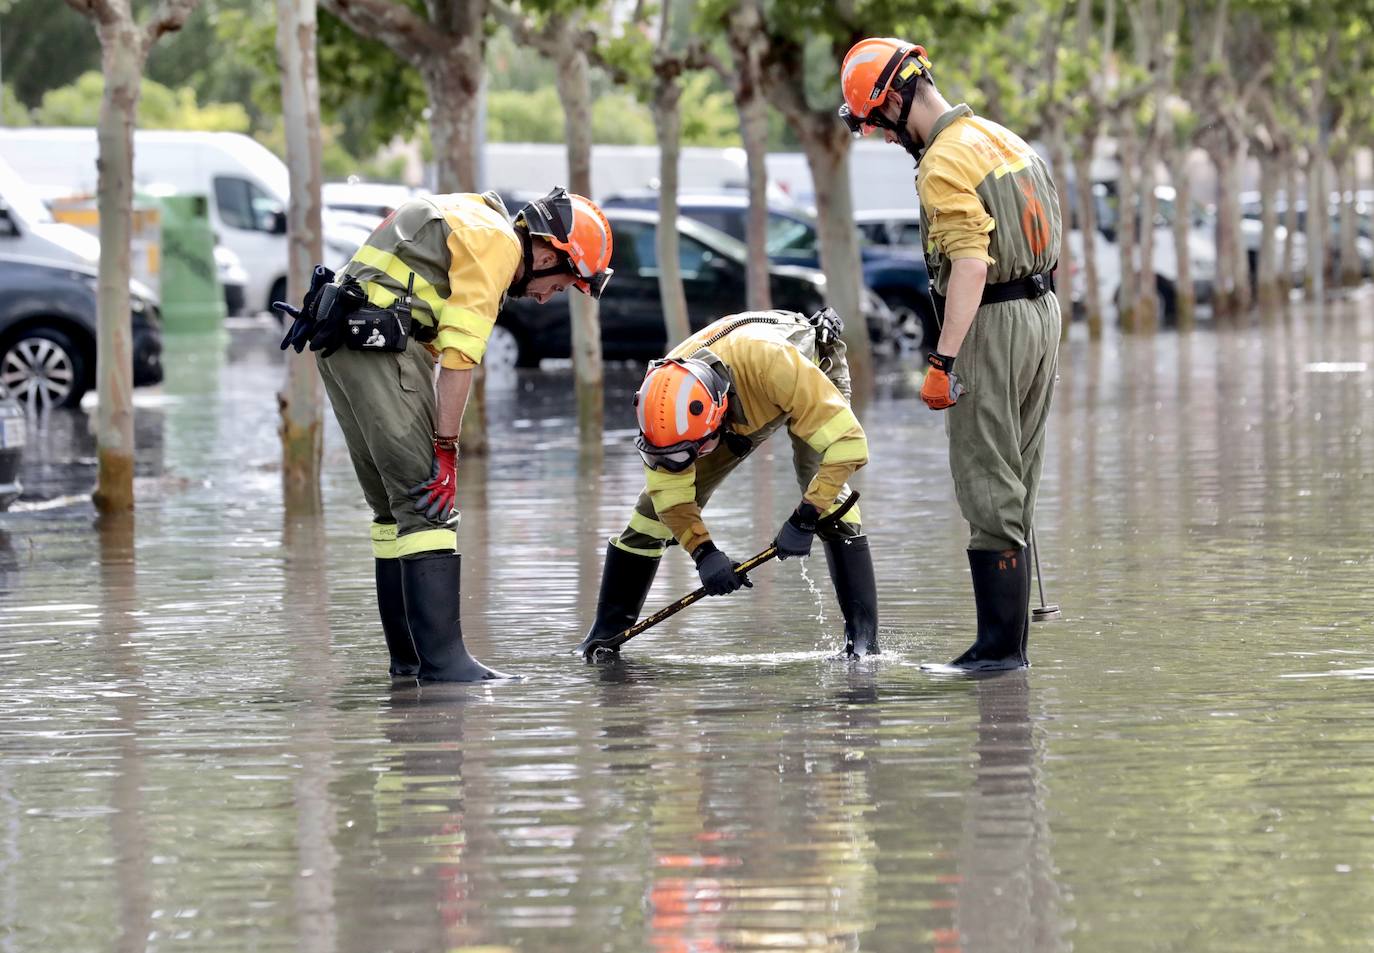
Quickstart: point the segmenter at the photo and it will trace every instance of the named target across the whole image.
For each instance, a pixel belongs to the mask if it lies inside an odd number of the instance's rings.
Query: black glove
[[[752,587],[752,583],[747,577],[736,572],[738,563],[734,563],[709,540],[699,546],[692,555],[697,566],[702,585],[709,595],[715,596],[728,594],[742,587]]]
[[[292,347],[300,354],[308,342],[314,328],[315,320],[315,306],[320,290],[334,279],[334,271],[322,265],[318,265],[313,269],[310,285],[300,309],[296,309],[286,302],[278,301],[272,302],[273,309],[295,319],[280,344],[282,350]]]
[[[774,541],[779,559],[809,556],[821,510],[804,500],[794,511],[778,533]]]
[[[339,283],[326,286],[322,291],[315,310],[315,325],[310,337],[310,350],[323,352],[322,357],[327,358],[345,344],[347,337],[347,318],[359,307],[366,303],[366,297],[360,286],[349,275]]]

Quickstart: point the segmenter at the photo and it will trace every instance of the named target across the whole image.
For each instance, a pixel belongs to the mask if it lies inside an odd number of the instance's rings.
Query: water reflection
[[[30,444],[37,486],[72,499],[5,514],[0,555],[0,950],[194,949],[443,950],[470,947],[588,950],[766,950],[1363,949],[1374,932],[1370,730],[1369,527],[1374,524],[1374,306],[1360,299],[1243,330],[1071,343],[1064,354],[1036,527],[1048,598],[1064,605],[1065,621],[1035,628],[1030,672],[986,681],[932,682],[915,663],[964,648],[974,621],[940,418],[917,406],[910,369],[890,369],[864,419],[875,455],[859,482],[877,562],[885,654],[871,666],[832,662],[840,624],[820,565],[772,564],[745,596],[706,600],[633,641],[616,666],[589,666],[569,657],[592,613],[606,537],[620,529],[643,476],[624,430],[607,433],[601,461],[581,454],[569,409],[570,372],[526,374],[492,398],[492,457],[461,469],[464,628],[483,661],[527,676],[513,687],[392,687],[374,603],[366,523],[339,433],[326,432],[322,516],[292,522],[281,514],[274,394],[281,376],[274,336],[236,335],[226,352],[189,353],[137,425],[158,431],[141,466],[137,523],[92,525],[84,415],[58,418]],[[796,501],[786,449],[755,455],[713,506],[712,527],[732,553],[761,549]],[[697,585],[690,559],[670,551],[647,604],[656,609]],[[613,369],[606,420],[620,427],[638,369]]]

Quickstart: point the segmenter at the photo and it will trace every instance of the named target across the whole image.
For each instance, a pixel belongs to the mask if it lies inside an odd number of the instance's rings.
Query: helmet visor
[[[839,116],[854,138],[861,138],[870,134],[875,131],[877,127],[869,117],[859,117],[855,115],[848,105],[844,104],[839,107]]]
[[[704,448],[709,444],[713,447],[719,436],[719,431],[703,439],[684,441],[665,447],[654,446],[641,434],[635,438],[635,446],[645,466],[653,470],[675,473],[681,473],[694,464]]]
[[[586,277],[578,277],[574,282],[574,286],[588,296],[595,300],[600,299],[613,274],[613,269],[608,269]]]

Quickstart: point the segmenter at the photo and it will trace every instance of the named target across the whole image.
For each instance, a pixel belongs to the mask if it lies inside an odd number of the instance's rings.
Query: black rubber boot
[[[1030,665],[1024,650],[1028,639],[1029,570],[1029,552],[1022,548],[1011,552],[968,550],[977,614],[977,635],[974,645],[948,665],[922,665],[926,671],[946,673],[969,673],[1004,671],[1024,668]]]
[[[835,540],[824,540],[825,556],[840,608],[845,620],[845,654],[854,657],[879,654],[877,597],[874,571],[868,537],[861,535]]]
[[[381,559],[374,559],[377,599],[381,623],[390,656],[390,674],[394,677],[415,677],[419,671],[419,659],[415,650],[406,616],[402,577],[401,560],[395,558]]]
[[[608,543],[601,581],[595,620],[579,646],[578,651],[586,656],[589,644],[596,639],[619,634],[634,624],[638,619],[660,562],[660,558],[643,556],[621,549],[613,543]]]
[[[460,580],[461,558],[457,553],[431,552],[401,559],[406,614],[419,662],[418,678],[422,680],[468,682],[512,677],[485,667],[468,653],[463,640],[460,617]]]

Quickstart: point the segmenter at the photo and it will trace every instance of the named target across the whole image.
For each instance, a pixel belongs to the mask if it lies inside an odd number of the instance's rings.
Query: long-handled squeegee
[[[591,660],[600,652],[613,652],[631,639],[665,620],[703,598],[707,594],[705,587],[701,587],[620,633],[593,641],[583,648],[584,657]],[[818,528],[838,522],[859,501],[859,493],[853,490],[841,505],[818,522]],[[776,546],[771,546],[737,566],[737,572],[743,576],[777,556]]]

